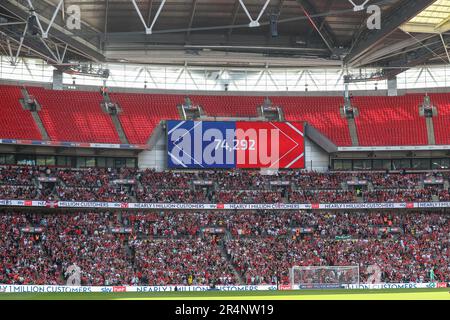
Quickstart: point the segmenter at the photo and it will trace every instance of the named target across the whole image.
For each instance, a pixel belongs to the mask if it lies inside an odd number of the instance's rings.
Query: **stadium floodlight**
[[[292,289],[315,289],[340,288],[349,284],[355,284],[359,285],[359,266],[293,266],[290,270],[290,280]]]

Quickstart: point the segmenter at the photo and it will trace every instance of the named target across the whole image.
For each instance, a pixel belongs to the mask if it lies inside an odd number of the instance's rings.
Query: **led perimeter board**
[[[223,168],[266,168],[281,169],[285,168],[296,169],[303,169],[305,165],[304,122],[225,122],[203,121],[175,121],[169,120],[167,124],[167,137],[168,167],[173,169],[190,168],[200,169]]]

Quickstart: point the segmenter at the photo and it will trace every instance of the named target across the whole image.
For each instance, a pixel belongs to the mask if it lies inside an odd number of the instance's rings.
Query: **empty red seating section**
[[[419,106],[423,101],[423,95],[408,95],[396,97],[354,97],[351,103],[359,109],[360,116],[355,119],[360,145],[367,146],[387,146],[410,145],[424,145],[428,144],[427,133],[425,118],[419,116]]]
[[[445,145],[450,144],[450,94],[430,94],[431,100],[433,104],[437,106],[438,116],[433,118],[434,129],[435,131],[436,144]]]
[[[351,145],[351,140],[346,120],[341,118],[339,110],[339,106],[344,100],[339,97],[270,97],[274,105],[282,106],[285,115],[285,119],[289,121],[306,121],[312,125],[320,131],[336,144],[344,146]],[[191,96],[192,100],[197,104],[202,105],[206,114],[214,116],[226,116],[257,117],[257,106],[263,105],[264,97],[246,96]]]
[[[158,125],[161,120],[172,120],[181,119],[176,106],[183,102],[184,97],[176,95],[150,94],[120,93],[111,93],[110,98],[119,105],[123,112],[118,115],[126,136],[131,144],[146,144],[154,128]]]
[[[39,113],[51,140],[62,141],[112,143],[120,143],[118,135],[109,115],[103,112],[100,106],[103,97],[97,92],[69,91],[56,91],[33,87],[28,89],[29,93],[35,96],[43,108]],[[353,97],[352,102],[359,110],[359,116],[355,120],[360,145],[366,146],[424,145],[428,144],[425,118],[419,116],[418,106],[423,102],[423,93],[396,97]],[[119,104],[122,110],[119,117],[129,142],[133,144],[146,144],[156,125],[162,120],[181,119],[176,105],[183,103],[185,95],[121,93],[110,93],[111,99]],[[304,121],[315,127],[338,146],[351,146],[351,140],[347,120],[341,117],[339,108],[343,103],[342,97],[270,97],[272,104],[282,106],[286,121]],[[0,138],[33,139],[42,139],[29,111],[22,110],[19,100],[21,96],[20,88],[12,86],[0,86],[0,104],[2,115],[0,119]],[[200,104],[208,116],[237,117],[254,117],[258,116],[257,107],[263,103],[265,97],[245,96],[223,96],[189,95],[194,104]],[[436,140],[436,144],[450,144],[450,93],[430,94],[433,103],[438,106],[438,117],[433,118]]]
[[[40,116],[45,127],[51,139],[58,141],[89,142],[106,143],[121,143],[118,135],[109,115],[103,112],[101,108],[102,97],[99,92],[71,91],[67,91],[47,90],[42,88],[30,87],[27,91],[36,97],[41,106]]]
[[[29,111],[23,109],[19,101],[20,98],[22,98],[22,94],[19,87],[3,85],[0,85],[0,139],[4,138],[41,140],[42,138],[40,133]]]
[[[343,103],[343,98],[339,97],[270,97],[274,104],[282,106],[286,120],[295,121],[306,121],[317,129],[337,145],[340,146],[349,146],[352,144],[347,122],[347,119],[341,117],[339,108]]]
[[[247,96],[202,96],[194,95],[190,96],[193,102],[202,106],[204,111],[208,115],[224,117],[257,117],[257,106],[262,104],[264,100],[264,97]]]

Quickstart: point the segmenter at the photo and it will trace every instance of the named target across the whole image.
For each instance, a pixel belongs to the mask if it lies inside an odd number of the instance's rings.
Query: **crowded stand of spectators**
[[[210,197],[202,191],[198,191],[186,189],[182,190],[176,189],[171,189],[163,190],[155,188],[147,188],[142,190],[138,190],[136,193],[136,198],[139,202],[160,203],[195,203],[209,201]]]
[[[434,200],[434,197],[436,197],[441,201],[450,201],[450,196],[448,190],[441,190],[436,187],[425,187],[421,189],[410,189],[382,190],[369,191],[363,192],[363,197],[365,201],[370,202],[430,202]]]
[[[304,216],[302,225],[309,223],[315,226],[314,233],[307,237],[289,237],[243,238],[230,240],[226,243],[227,253],[236,269],[244,278],[246,284],[272,284],[275,276],[284,284],[289,284],[289,268],[293,266],[339,266],[360,265],[360,282],[367,282],[369,274],[367,268],[374,264],[381,268],[383,282],[419,282],[430,281],[429,272],[433,268],[437,280],[446,282],[450,277],[450,220],[448,215],[431,213],[395,214],[383,215],[370,213],[358,214],[310,214]],[[375,225],[388,226],[400,225],[398,233],[388,233],[391,229],[374,227]],[[348,234],[349,238],[338,238]]]
[[[218,246],[214,241],[202,239],[168,239],[164,240],[138,240],[132,241],[132,248],[136,269],[140,275],[136,284],[140,284],[149,283],[155,285],[164,285],[168,284],[185,285],[209,285],[213,282],[220,285],[235,284],[238,282],[235,275],[225,256],[222,255]]]
[[[126,226],[131,226],[136,236],[140,238],[154,238],[169,237],[173,238],[182,237],[187,237],[191,238],[201,235],[202,228],[213,227],[221,227],[225,228],[235,236],[276,236],[288,234],[294,217],[297,213],[284,211],[280,212],[263,211],[253,212],[200,211],[201,212],[192,212],[179,211],[175,212],[151,212],[147,213],[139,212],[135,213],[131,212],[123,212],[121,216],[121,225]]]
[[[337,190],[333,191],[297,191],[291,192],[289,198],[289,202],[294,203],[340,203],[355,202],[355,198],[356,196],[354,192],[350,191],[339,191]]]
[[[402,202],[449,201],[450,197],[448,188],[449,172],[416,173],[396,172],[327,172],[281,171],[268,175],[263,175],[259,171],[243,170],[188,172],[180,171],[170,171],[158,172],[149,169],[143,170],[127,168],[118,169],[102,168],[77,169],[38,167],[5,166],[0,168],[0,199],[27,199],[81,201],[126,202],[208,203],[344,203],[361,201],[370,202]],[[54,179],[52,183],[41,180],[49,178]],[[208,183],[196,185],[195,182]]]
[[[67,280],[67,268],[74,263],[81,268],[81,285],[147,285],[234,284],[264,284],[289,283],[288,274],[291,266],[343,266],[356,265],[360,267],[360,282],[368,281],[368,266],[377,265],[382,269],[382,282],[429,282],[429,270],[434,269],[437,281],[450,281],[450,216],[445,212],[430,211],[342,212],[261,211],[137,212],[133,211],[113,212],[75,212],[30,213],[2,211],[0,215],[0,284],[65,284]],[[224,229],[222,234],[205,234],[202,228],[219,227]],[[131,228],[128,232],[116,230],[121,228]]]

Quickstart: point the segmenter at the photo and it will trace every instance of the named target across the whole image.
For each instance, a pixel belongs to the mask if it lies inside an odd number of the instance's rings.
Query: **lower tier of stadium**
[[[450,171],[413,173],[395,172],[330,172],[324,173],[289,170],[281,171],[275,175],[263,175],[258,171],[239,170],[195,172],[141,170],[133,168],[112,169],[102,168],[74,169],[39,166],[0,166],[0,199],[9,200],[17,199],[22,200],[103,202],[142,203],[215,203],[256,204],[278,204],[301,203],[307,204],[330,203],[390,203],[435,202],[450,201]],[[210,185],[196,185],[195,181],[210,182]]]
[[[6,209],[0,212],[0,284],[27,285],[65,285],[69,277],[68,268],[75,263],[81,270],[81,285],[89,286],[208,285],[290,285],[289,269],[294,266],[359,266],[359,283],[371,282],[370,266],[377,265],[381,270],[379,282],[401,283],[450,282],[450,216],[444,211],[409,211],[313,212],[299,211],[191,212],[85,211],[58,211],[46,212]],[[311,283],[319,281],[311,278]]]

